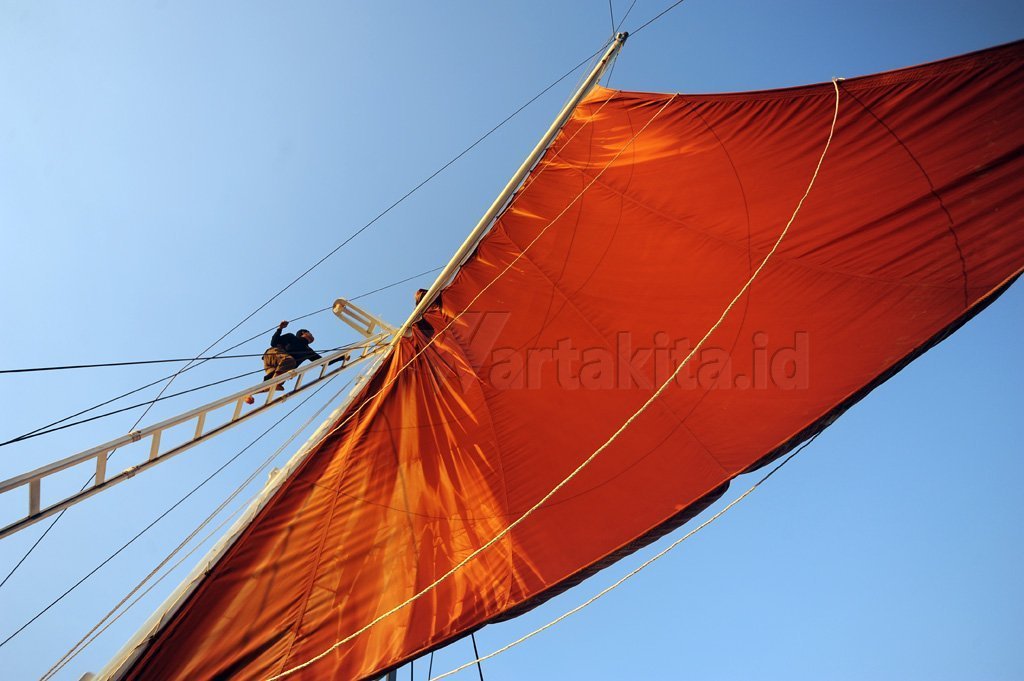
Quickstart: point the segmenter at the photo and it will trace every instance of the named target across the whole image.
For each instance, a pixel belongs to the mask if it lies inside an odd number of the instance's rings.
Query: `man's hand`
[[[278,329],[283,329],[287,327],[289,323],[288,321],[281,321],[279,325]]]

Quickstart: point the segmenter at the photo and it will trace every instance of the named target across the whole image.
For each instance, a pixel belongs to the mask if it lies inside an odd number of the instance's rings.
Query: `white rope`
[[[92,636],[110,618],[158,572],[197,535],[268,466],[272,463],[277,456],[331,404],[338,398],[351,382],[349,381],[300,426],[277,450],[266,459],[213,511],[152,570],[109,611],[42,676],[40,681],[46,681],[84,650],[102,631]],[[124,614],[132,606],[130,605],[118,615],[107,626]],[[335,379],[336,375],[327,379],[323,387]],[[186,557],[202,545],[202,541],[188,553]],[[169,574],[169,570],[157,583]]]
[[[839,91],[837,81],[832,80],[836,96],[834,112],[827,141],[808,185],[789,220],[769,252],[724,310],[718,319],[667,379],[608,439],[550,491],[517,519],[421,591],[376,618],[348,636],[340,640],[318,655],[299,665],[268,678],[267,681],[275,681],[310,666],[396,612],[406,607],[431,591],[481,553],[499,541],[531,515],[571,481],[618,438],[668,387],[714,332],[719,328],[730,311],[758,277],[783,241],[813,187],[833,138],[839,110]],[[469,302],[465,310],[455,317],[442,329],[442,333],[469,309],[475,301],[516,263],[536,242],[599,178],[677,96],[673,95],[600,171],[565,209],[542,229],[519,255]],[[430,344],[429,343],[405,364],[400,371],[410,365]],[[431,342],[440,335],[436,333]]]
[[[220,532],[225,526],[248,506],[261,492],[258,491],[225,517],[223,521],[185,554],[163,574],[155,580],[122,610],[105,623],[101,620],[102,628],[95,629],[79,642],[80,647],[69,655],[49,670],[39,681],[45,681],[52,678],[99,637],[111,626],[124,615],[167,577],[171,574],[208,541]]]
[[[548,623],[493,652],[466,663],[439,676],[431,677],[428,681],[437,681],[499,655],[557,624],[583,609],[617,588],[631,578],[645,569],[722,516],[750,494],[783,466],[813,442],[817,435],[817,433],[742,494],[714,515],[634,569],[612,584],[581,604]]]

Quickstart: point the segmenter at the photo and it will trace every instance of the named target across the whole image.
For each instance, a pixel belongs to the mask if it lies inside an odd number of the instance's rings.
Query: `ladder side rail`
[[[281,487],[307,458],[322,436],[326,434],[330,425],[338,420],[362,391],[370,376],[374,375],[388,355],[376,349],[365,357],[375,356],[377,358],[366,371],[358,376],[348,395],[317,429],[307,441],[275,475],[270,476],[263,490],[251,503],[246,510],[157,609],[135,634],[96,676],[96,681],[114,681],[124,677],[158,631],[171,620],[185,601],[198,586],[202,580],[231,548],[256,516],[267,504]],[[389,346],[385,345],[379,350],[388,350]]]
[[[190,449],[264,411],[269,405],[265,404],[251,410],[238,419],[227,422],[212,429],[199,438],[187,441],[170,449],[159,456],[129,467],[117,475],[107,478],[101,484],[94,484],[84,490],[71,495],[43,509],[39,508],[38,492],[34,495],[35,510],[32,510],[32,503],[30,499],[30,514],[20,520],[0,529],[0,539],[16,532],[132,477],[141,472]],[[271,404],[277,405],[297,393],[290,392]],[[319,380],[306,384],[306,389],[320,382]],[[35,477],[30,484],[42,481],[42,477]],[[343,369],[340,368],[329,373],[328,378]],[[38,484],[31,488],[38,489]]]
[[[365,337],[369,338],[375,335],[378,329],[389,334],[393,334],[395,329],[378,317],[347,300],[340,298],[335,300],[332,309],[335,315],[342,321]]]
[[[243,399],[251,394],[291,379],[293,377],[326,364],[350,351],[339,351],[262,383],[244,389],[233,394],[158,423],[130,433],[105,443],[46,465],[35,470],[4,481],[0,481],[0,494],[20,486],[37,477],[44,477],[89,460],[104,452],[109,452],[138,441],[157,432],[165,430],[190,420],[196,419],[220,408]]]
[[[320,376],[259,406],[239,417],[231,419],[163,453],[152,456],[153,451],[159,447],[159,435],[163,430],[186,421],[196,416],[196,411],[201,411],[200,416],[229,403],[232,398],[225,398],[210,404],[206,410],[194,410],[187,415],[173,418],[162,423],[159,430],[152,426],[111,442],[10,479],[0,483],[0,494],[4,493],[25,485],[29,486],[29,514],[22,518],[0,529],[0,539],[81,501],[169,458],[185,451],[242,422],[272,406],[285,401],[291,397],[316,385],[345,369],[385,350],[387,346],[378,343],[374,349],[363,348],[363,353],[357,357],[342,361],[336,369],[321,372]],[[90,460],[96,458],[97,473],[103,473],[96,483],[43,509],[39,508],[41,481],[45,477]],[[138,441],[148,434],[155,436],[150,451],[150,458],[139,464],[129,467],[117,475],[105,479],[107,456],[128,438],[130,443]],[[260,384],[275,386],[316,367],[326,368],[328,363],[343,356],[348,351],[340,351],[306,366]],[[238,394],[239,402],[252,392],[251,388]],[[273,387],[268,395],[275,395]],[[374,338],[375,342],[384,338]]]

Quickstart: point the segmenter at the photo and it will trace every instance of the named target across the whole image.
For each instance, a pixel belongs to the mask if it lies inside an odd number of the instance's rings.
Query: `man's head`
[[[305,329],[300,329],[296,335],[301,338],[303,338],[307,343],[311,343],[314,341],[314,337],[311,332]]]
[[[415,301],[418,305],[422,298],[427,294],[428,290],[423,288],[419,288],[415,293]]]

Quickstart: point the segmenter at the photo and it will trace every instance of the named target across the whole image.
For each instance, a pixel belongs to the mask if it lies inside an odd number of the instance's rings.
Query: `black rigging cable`
[[[247,372],[209,383],[132,405],[48,429],[35,431],[0,443],[0,447],[47,434],[110,416],[153,404],[157,402],[169,399],[210,387],[218,385],[245,377],[264,373],[263,369]],[[359,346],[344,346],[324,352],[332,352],[342,350],[352,350]]]
[[[35,432],[31,434],[23,435],[4,442],[0,442],[0,447],[40,436],[96,420],[153,404],[158,402],[213,386],[218,385],[251,375],[263,373],[262,369],[247,372],[179,392],[161,396],[154,399],[132,405],[48,429]]]
[[[634,35],[661,18],[666,14],[674,9],[686,0],[678,0],[665,9],[647,21],[638,28],[633,30],[632,33]]]
[[[476,664],[478,671],[480,681],[484,681],[484,678],[479,654],[475,637],[475,632],[470,634],[471,637],[474,653],[476,660]]]
[[[34,542],[0,582],[1,589],[39,545],[69,509],[65,508],[58,513]],[[30,435],[73,418],[140,391],[173,377],[173,375],[155,381],[89,408],[76,413],[25,434]],[[418,277],[438,271],[442,267],[437,267],[404,279],[355,296],[349,300],[359,299],[407,282]],[[272,329],[263,332],[223,350],[221,354],[228,352],[258,337],[269,333]],[[293,321],[305,318],[331,308],[323,309],[294,318]],[[205,360],[182,370],[182,372],[203,364]],[[82,491],[92,482],[93,476],[81,487]]]
[[[613,31],[614,35],[618,33],[636,4],[637,0],[632,0],[632,2],[627,10],[625,14],[616,26]]]
[[[231,359],[261,357],[263,353],[251,353],[247,354],[227,355],[218,355],[196,358],[172,358],[152,360],[141,360],[84,364],[38,367],[11,369],[0,369],[0,374],[24,373],[95,368],[101,368],[184,362],[197,361],[204,361],[219,359]]]
[[[526,108],[600,53],[603,48],[589,55],[520,106],[467,147],[390,205],[370,221],[358,229],[340,244],[253,311],[199,354],[196,365],[190,364],[169,377],[155,381],[145,386],[40,428],[38,430],[52,426],[123,397],[167,380],[169,385],[178,375],[205,362],[200,357],[207,352],[287,290],[361,233],[473,149]],[[353,298],[352,300],[371,294],[441,268],[436,268],[423,273]],[[265,333],[263,332],[231,347],[222,352],[227,352]],[[306,316],[321,312],[330,308],[324,308]],[[139,421],[148,413],[148,409],[139,419]]]
[[[0,643],[1,648],[78,587],[94,574],[102,568],[185,501],[269,433],[313,397],[327,385],[329,381],[318,387],[279,419],[192,489],[158,516],[144,528],[90,571],[11,634]]]
[[[359,235],[429,182],[468,153],[513,118],[559,83],[588,62],[602,50],[598,50],[584,59],[523,104],[467,147],[391,204],[372,219],[347,237],[343,241],[250,313],[202,352],[200,356],[207,352],[251,318]],[[179,373],[190,368],[185,366]],[[172,381],[178,374],[168,380]]]
[[[11,373],[21,373],[94,368],[101,368],[169,363],[196,361],[206,362],[212,360],[262,357],[264,353],[249,353],[232,355],[218,354],[207,357],[193,358],[173,358],[153,360],[141,360],[85,364],[27,368],[0,370],[0,374]],[[342,347],[319,350],[319,352],[332,352],[342,349]]]
[[[188,358],[176,358],[83,364],[52,366],[9,369],[0,369],[0,374],[24,373],[91,368],[101,368],[183,362],[204,362],[217,359],[231,359],[261,357],[263,353],[256,353],[231,355],[223,354],[241,345],[257,338],[273,330],[272,328],[246,339],[226,350],[208,357]],[[431,273],[438,271],[443,267],[437,267],[349,299],[354,300],[382,291]],[[293,318],[292,322],[312,316],[333,309],[330,307],[324,307],[310,313]],[[341,348],[333,348],[325,351],[330,352]]]
[[[89,412],[158,384],[173,377],[174,373],[142,386],[37,428],[9,441],[13,442],[23,439],[40,431],[49,429],[71,419]],[[431,269],[358,295],[348,299],[354,301],[408,282],[417,278],[441,270],[440,266]],[[273,327],[246,339],[208,358],[202,358],[194,365],[183,369],[180,373],[193,369],[212,359],[217,359],[227,356],[224,354],[273,331]],[[291,321],[297,321],[331,309],[329,306],[294,318]]]

